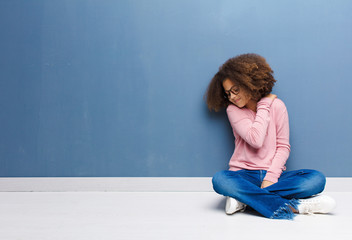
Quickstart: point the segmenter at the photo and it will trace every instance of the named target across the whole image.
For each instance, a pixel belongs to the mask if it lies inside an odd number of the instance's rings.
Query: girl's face
[[[226,95],[229,101],[235,105],[240,108],[242,108],[246,106],[253,101],[248,93],[242,88],[240,88],[230,80],[229,79],[225,79],[222,84]]]

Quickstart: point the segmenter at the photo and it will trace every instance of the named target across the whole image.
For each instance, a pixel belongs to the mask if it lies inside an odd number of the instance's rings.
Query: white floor
[[[243,240],[248,239],[333,239],[337,240],[346,239],[352,239],[352,192],[326,192],[325,194],[334,197],[338,204],[333,213],[324,215],[298,215],[294,221],[284,220],[272,220],[264,218],[253,211],[248,211],[229,216],[224,213],[225,198],[213,192],[0,192],[0,240],[29,240],[82,239],[86,240],[93,239],[101,240],[110,239],[118,240],[131,239],[237,239]]]

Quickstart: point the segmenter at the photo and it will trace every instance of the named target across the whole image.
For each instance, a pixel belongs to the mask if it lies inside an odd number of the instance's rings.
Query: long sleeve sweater
[[[289,122],[287,110],[285,104],[279,98],[273,99],[265,97],[260,100],[257,104],[257,113],[247,108],[239,108],[231,103],[227,108],[227,115],[232,127],[235,138],[235,149],[229,163],[229,170],[235,171],[243,169],[254,170],[268,170],[264,179],[276,183],[283,170],[286,170],[285,165],[290,153],[289,134]]]

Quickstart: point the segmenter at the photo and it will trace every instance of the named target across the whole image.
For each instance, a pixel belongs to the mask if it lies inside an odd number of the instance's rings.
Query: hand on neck
[[[253,111],[254,112],[258,111],[257,110],[257,102],[251,99],[252,100],[249,100],[245,107]]]

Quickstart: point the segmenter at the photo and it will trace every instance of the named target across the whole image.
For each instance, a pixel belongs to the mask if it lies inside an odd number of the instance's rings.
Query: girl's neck
[[[251,110],[256,113],[257,109],[257,102],[251,99],[252,100],[249,100],[245,107]]]

